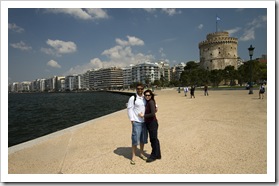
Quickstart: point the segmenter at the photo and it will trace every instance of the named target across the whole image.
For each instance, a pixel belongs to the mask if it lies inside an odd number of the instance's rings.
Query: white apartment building
[[[56,90],[57,84],[57,76],[54,76],[45,80],[45,90],[47,91],[51,91],[51,92]]]
[[[132,85],[132,67],[135,65],[130,65],[130,66],[122,68],[123,72],[123,88],[128,88],[129,90],[131,83]]]
[[[11,92],[18,92],[19,88],[19,83],[17,82],[13,82],[11,85],[11,89],[10,87]]]
[[[89,70],[83,74],[82,75],[81,81],[82,87],[82,89],[87,90],[91,89],[90,88],[90,83],[89,85],[90,79],[90,72],[93,70]]]
[[[40,92],[44,92],[46,90],[45,87],[46,87],[45,84],[46,80],[44,79],[39,79],[39,90]]]
[[[175,80],[179,80],[182,72],[184,71],[184,67],[187,65],[183,62],[181,62],[181,63],[174,66],[171,71],[172,71],[172,78],[170,79]]]
[[[162,79],[162,78],[166,81],[170,81],[171,79],[171,72],[170,65],[166,62],[162,60],[159,61],[154,64],[157,64],[159,68],[159,78]]]
[[[143,84],[147,84],[154,83],[155,80],[159,80],[160,79],[159,74],[159,68],[158,64],[156,64],[146,61],[146,62],[139,64],[136,65],[132,67],[132,81],[133,83],[138,82],[142,82]]]
[[[70,75],[65,77],[65,90],[67,91],[80,90],[82,86],[81,83],[81,75],[80,75],[74,74],[76,75]]]
[[[12,92],[27,92],[31,91],[31,82],[27,81],[22,81],[24,82],[15,82],[11,84],[9,84],[9,91]]]
[[[65,91],[66,89],[65,81],[65,77],[63,76],[57,76],[56,79],[56,85],[55,90],[61,92],[61,91]]]

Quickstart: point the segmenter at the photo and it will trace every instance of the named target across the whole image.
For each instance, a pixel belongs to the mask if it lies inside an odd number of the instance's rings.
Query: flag
[[[220,21],[221,20],[220,17],[216,16],[216,21]]]

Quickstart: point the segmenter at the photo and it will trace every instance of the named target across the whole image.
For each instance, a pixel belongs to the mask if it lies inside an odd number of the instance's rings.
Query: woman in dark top
[[[145,161],[148,162],[152,162],[156,160],[157,159],[161,159],[160,142],[159,144],[158,135],[158,122],[156,116],[156,103],[155,101],[153,92],[151,90],[147,90],[144,92],[145,100],[146,98],[145,114],[141,116],[144,117],[145,121],[149,134],[152,150],[150,157]]]

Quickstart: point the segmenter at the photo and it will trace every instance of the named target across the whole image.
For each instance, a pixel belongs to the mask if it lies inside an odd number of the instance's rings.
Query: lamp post
[[[248,48],[250,59],[250,65],[249,63],[250,71],[250,81],[249,90],[249,94],[253,94],[253,90],[252,77],[252,60],[253,52],[255,48],[254,46],[253,48],[251,44],[249,48]]]

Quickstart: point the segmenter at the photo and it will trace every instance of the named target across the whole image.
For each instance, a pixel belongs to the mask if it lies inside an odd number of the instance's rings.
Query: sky
[[[216,32],[216,21],[218,31],[227,31],[231,37],[238,38],[238,56],[245,61],[249,59],[248,49],[251,44],[255,47],[253,58],[257,58],[267,53],[267,8],[261,8],[147,8],[35,8],[9,8],[8,13],[8,77],[9,83],[13,82],[32,81],[39,78],[48,78],[55,75],[60,76],[83,73],[90,69],[114,66],[123,67],[146,61],[155,62],[159,60],[164,60],[173,66],[182,62],[199,61],[199,42],[206,40],[207,34]],[[221,18],[217,22],[216,17]]]
[[[1,145],[1,161],[4,167],[8,167],[8,148],[4,148],[8,140],[8,82],[32,81],[38,78],[46,78],[56,75],[65,75],[75,73],[80,73],[89,69],[114,65],[123,65],[135,64],[144,60],[156,61],[162,59],[168,61],[172,66],[181,62],[199,61],[199,54],[198,43],[205,40],[208,33],[216,32],[216,15],[221,19],[218,23],[218,31],[228,31],[231,37],[238,37],[238,55],[244,60],[249,60],[248,49],[251,44],[255,47],[253,59],[259,57],[263,54],[268,54],[268,75],[267,108],[268,122],[272,125],[267,125],[268,147],[268,161],[267,174],[263,176],[253,175],[217,175],[218,180],[244,182],[253,180],[257,182],[271,182],[275,180],[274,154],[275,138],[274,127],[275,119],[275,86],[275,59],[275,10],[279,7],[272,1],[234,1],[230,2],[224,1],[215,2],[211,1],[196,1],[188,3],[184,1],[158,2],[145,1],[139,2],[135,5],[128,1],[112,3],[104,1],[76,2],[77,3],[67,2],[60,3],[56,1],[31,1],[27,3],[23,1],[1,1]],[[175,175],[172,180],[168,175],[161,175],[160,180],[165,181],[196,182],[200,178]],[[10,181],[18,179],[17,175],[9,175],[7,169],[0,173],[4,181]],[[109,175],[98,175],[94,180],[101,182],[107,179]],[[27,176],[22,181],[36,180],[41,181],[42,177]],[[211,174],[203,180],[215,181]],[[66,181],[52,176],[50,180]],[[46,8],[77,8],[73,9],[44,9]],[[92,175],[84,179],[92,182]],[[116,179],[110,175],[111,180],[121,179],[118,174]],[[142,9],[131,9],[131,7],[141,7]],[[256,97],[249,98],[255,102]],[[148,176],[139,179],[149,179]],[[86,9],[93,8],[103,8],[105,9]]]

